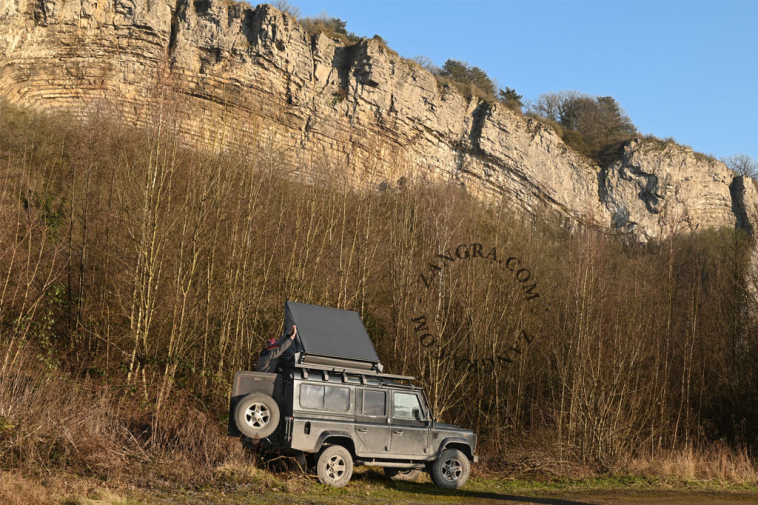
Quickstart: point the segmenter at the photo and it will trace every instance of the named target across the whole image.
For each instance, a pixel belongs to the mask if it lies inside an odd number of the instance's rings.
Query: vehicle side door
[[[356,401],[355,432],[357,436],[356,452],[363,456],[386,457],[390,450],[390,426],[388,422],[388,409],[389,404],[388,391],[380,389],[362,388],[356,388]]]
[[[392,391],[391,430],[391,437],[390,448],[393,456],[401,455],[406,456],[426,457],[430,454],[428,445],[430,424],[427,413],[422,407],[422,400],[417,392],[407,391]]]

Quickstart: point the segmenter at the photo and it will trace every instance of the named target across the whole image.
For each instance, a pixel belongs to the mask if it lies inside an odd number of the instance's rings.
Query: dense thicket
[[[523,220],[503,202],[485,206],[457,188],[413,181],[387,185],[368,175],[358,188],[347,183],[343,167],[333,161],[316,160],[291,175],[275,142],[259,140],[218,156],[190,149],[172,133],[172,115],[158,102],[146,129],[137,130],[99,119],[80,125],[68,118],[50,118],[0,105],[0,438],[18,449],[1,453],[5,464],[41,454],[34,434],[51,434],[18,395],[40,392],[39,379],[55,385],[55,400],[113,407],[103,429],[128,445],[132,432],[164,451],[178,440],[212,462],[207,430],[182,430],[177,404],[218,420],[216,436],[221,437],[232,373],[252,366],[266,339],[281,332],[285,299],[359,310],[388,372],[416,375],[427,388],[438,418],[472,427],[480,434],[481,453],[506,457],[512,445],[535,444],[550,448],[558,457],[613,469],[638,451],[655,451],[716,440],[755,447],[758,442],[758,389],[753,292],[748,239],[732,230],[708,230],[647,244],[590,230],[568,232],[545,219]],[[57,434],[56,444],[82,451],[73,436]]]

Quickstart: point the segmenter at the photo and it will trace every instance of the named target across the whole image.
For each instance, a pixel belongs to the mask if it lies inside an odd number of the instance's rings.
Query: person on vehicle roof
[[[269,339],[267,348],[261,352],[256,367],[257,371],[275,373],[280,357],[291,345],[297,333],[296,325],[293,324],[289,334],[284,334],[278,341],[274,338]]]

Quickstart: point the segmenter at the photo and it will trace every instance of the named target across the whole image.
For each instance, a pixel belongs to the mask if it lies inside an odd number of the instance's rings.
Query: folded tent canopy
[[[296,363],[301,364],[327,365],[341,367],[381,371],[382,367],[370,338],[357,312],[288,301],[285,304],[285,329],[288,333],[293,324],[297,325],[298,335],[295,345],[291,346],[291,353],[295,355]]]

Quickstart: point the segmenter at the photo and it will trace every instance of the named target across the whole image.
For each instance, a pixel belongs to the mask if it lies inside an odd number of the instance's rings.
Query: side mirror
[[[421,422],[425,421],[420,409],[413,409],[412,413],[413,413],[414,418],[418,421]]]

